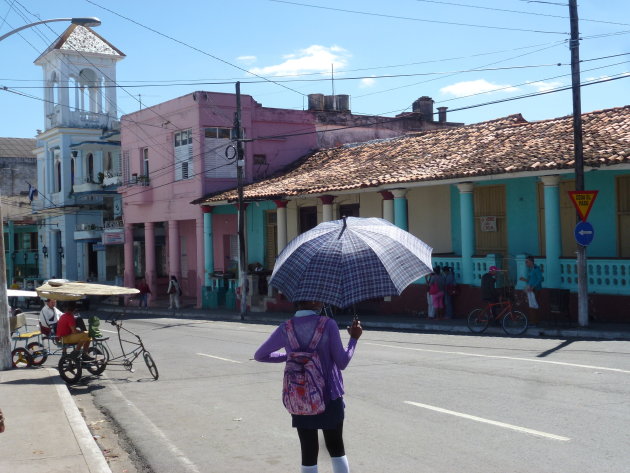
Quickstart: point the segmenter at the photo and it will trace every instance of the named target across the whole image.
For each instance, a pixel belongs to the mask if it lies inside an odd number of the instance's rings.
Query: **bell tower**
[[[123,53],[95,32],[91,28],[73,24],[33,62],[43,68],[45,88],[44,96],[45,130],[58,127],[67,128],[90,128],[111,129],[117,117],[116,88],[116,63],[125,57]]]

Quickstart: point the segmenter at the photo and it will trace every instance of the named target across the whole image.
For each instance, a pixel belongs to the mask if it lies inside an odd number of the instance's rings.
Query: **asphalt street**
[[[622,472],[629,465],[630,385],[630,344],[626,341],[598,341],[415,333],[365,330],[353,360],[344,373],[347,406],[344,436],[352,472],[504,473],[508,472]],[[299,443],[280,398],[283,365],[257,363],[250,360],[255,350],[273,330],[275,325],[150,317],[125,321],[125,325],[141,335],[161,371],[159,380],[154,382],[140,357],[134,365],[134,373],[112,364],[101,378],[88,378],[97,405],[108,412],[155,472],[299,472]],[[319,472],[333,471],[322,441]]]

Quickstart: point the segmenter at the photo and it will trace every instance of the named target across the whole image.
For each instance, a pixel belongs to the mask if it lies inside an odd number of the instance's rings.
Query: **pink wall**
[[[182,275],[185,294],[199,297],[204,271],[204,250],[197,225],[202,225],[203,215],[200,206],[190,202],[215,192],[236,187],[236,178],[207,178],[204,174],[204,132],[206,127],[232,128],[237,99],[234,94],[195,92],[125,116],[121,118],[121,146],[123,158],[128,156],[129,176],[122,176],[125,183],[117,192],[122,193],[124,224],[179,221],[180,236],[187,240],[188,273]],[[307,112],[263,107],[250,96],[241,95],[242,125],[248,139],[263,138],[245,144],[246,182],[263,178],[317,148],[317,140],[313,115]],[[188,129],[192,130],[193,167],[190,179],[175,181],[174,133]],[[216,215],[212,218],[217,226],[213,229],[215,270],[226,270],[223,251],[223,235],[237,233],[235,215]],[[150,185],[129,184],[131,174],[143,175],[143,148],[148,148]],[[253,155],[266,155],[267,166],[254,166]],[[276,135],[300,135],[281,137]]]
[[[214,267],[216,271],[223,271],[227,270],[225,262],[227,257],[224,251],[223,237],[226,235],[235,234],[238,232],[237,214],[213,214],[212,219],[214,242]]]

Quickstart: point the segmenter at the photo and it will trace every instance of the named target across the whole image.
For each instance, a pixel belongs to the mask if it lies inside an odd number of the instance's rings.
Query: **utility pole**
[[[6,271],[5,251],[4,244],[4,234],[2,210],[0,203],[0,371],[8,370],[12,368],[11,344],[10,334],[9,319],[7,316],[8,310]]]
[[[572,84],[573,118],[574,145],[575,191],[584,191],[584,175],[582,129],[581,108],[580,72],[579,57],[579,32],[577,0],[569,0],[570,26],[571,37],[570,41]],[[586,252],[586,247],[577,243],[578,303],[578,325],[583,327],[588,325],[588,290]]]
[[[237,176],[238,198],[238,231],[239,253],[238,263],[239,271],[240,305],[240,318],[244,321],[247,310],[247,278],[245,269],[246,263],[245,233],[245,210],[243,194],[243,178],[244,156],[243,141],[241,121],[241,105],[240,82],[236,81],[236,102],[237,108],[234,123],[236,133],[237,145]]]

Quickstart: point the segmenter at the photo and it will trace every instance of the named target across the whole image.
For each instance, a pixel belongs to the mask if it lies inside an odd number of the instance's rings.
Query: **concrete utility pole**
[[[6,267],[4,241],[4,233],[2,211],[2,207],[0,203],[0,371],[8,370],[12,368],[11,346],[9,319],[7,316],[8,310],[7,285],[6,276]]]
[[[584,176],[582,130],[579,52],[579,30],[577,4],[577,0],[569,0],[570,26],[571,36],[570,41],[572,84],[573,116],[575,179],[575,191],[584,191]],[[588,286],[587,275],[586,246],[578,244],[577,249],[578,300],[578,324],[583,327],[588,325]]]
[[[237,109],[235,115],[235,124],[237,144],[237,175],[238,197],[238,219],[239,263],[240,312],[240,318],[244,321],[247,310],[247,290],[246,259],[245,236],[245,208],[243,194],[243,178],[244,156],[243,141],[241,121],[241,105],[240,82],[236,81],[236,101]]]

